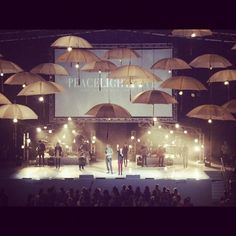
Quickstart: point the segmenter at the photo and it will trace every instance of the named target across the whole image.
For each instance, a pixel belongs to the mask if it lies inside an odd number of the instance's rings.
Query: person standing
[[[188,149],[187,145],[184,145],[182,149],[183,163],[184,168],[187,168],[188,164]]]
[[[105,150],[105,156],[106,162],[107,172],[108,174],[111,170],[111,174],[113,174],[112,165],[112,159],[113,151],[110,145],[111,144],[107,144]]]
[[[147,147],[144,143],[141,148],[142,163],[142,167],[144,167],[144,165],[147,166],[147,163],[148,149]]]
[[[55,147],[55,151],[54,149],[55,154],[56,168],[60,168],[60,164],[62,155],[62,149],[59,143],[57,143]]]
[[[128,143],[125,143],[122,149],[123,156],[124,162],[124,166],[127,167],[128,155],[129,148],[127,144]]]
[[[117,145],[117,149],[118,159],[118,175],[122,175],[123,165],[123,159],[124,157],[122,148],[119,148],[119,145]]]
[[[39,140],[37,149],[39,158],[39,166],[41,166],[41,158],[43,162],[43,167],[44,165],[44,153],[46,149],[45,144],[41,142],[43,141]]]
[[[164,146],[160,146],[159,149],[159,167],[164,167],[164,161],[166,149],[165,150]]]
[[[86,162],[85,155],[85,151],[82,149],[80,149],[79,152],[79,168],[80,170],[84,170],[84,167]]]

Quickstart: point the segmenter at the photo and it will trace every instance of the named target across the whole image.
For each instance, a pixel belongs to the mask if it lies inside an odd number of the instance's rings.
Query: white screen
[[[153,117],[153,106],[148,104],[133,104],[130,100],[130,88],[123,84],[123,80],[119,80],[107,79],[107,73],[102,73],[102,86],[101,91],[99,91],[98,84],[98,78],[99,76],[97,72],[95,73],[80,71],[80,85],[78,85],[78,73],[74,63],[61,63],[56,62],[66,68],[70,75],[71,76],[55,76],[55,82],[59,83],[65,88],[64,92],[55,95],[55,117],[86,117],[85,113],[97,104],[110,102],[121,106],[128,110],[133,117]],[[157,61],[163,58],[168,58],[172,57],[172,48],[166,49],[149,49],[135,50],[142,57],[135,59],[131,59],[131,65],[139,65],[148,69]],[[153,88],[165,91],[172,95],[172,90],[164,89],[160,89],[159,86],[161,82],[155,82],[154,85],[152,83],[144,84],[142,88],[137,85],[133,88],[131,88],[131,94],[132,98],[140,92],[153,89]],[[165,117],[170,118],[173,116],[172,111],[172,105],[161,105],[157,104],[154,109],[156,117]],[[171,75],[168,71],[160,70],[150,70],[163,80],[168,79]],[[98,57],[102,58],[104,54],[107,50],[103,49],[94,49],[92,50]],[[55,49],[55,62],[59,55],[65,52],[65,49]],[[120,60],[111,60],[115,65],[120,66]],[[123,60],[122,65],[127,65],[130,60]],[[80,69],[84,64],[80,63]]]

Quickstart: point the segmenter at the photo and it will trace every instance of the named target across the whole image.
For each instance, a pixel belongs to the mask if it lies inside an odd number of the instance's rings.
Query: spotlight
[[[160,125],[159,124],[158,129],[161,129],[163,127]]]
[[[204,147],[204,145],[201,145],[202,150]]]
[[[189,132],[186,130],[184,130],[184,134],[187,134]]]
[[[76,131],[74,130],[71,131],[73,132],[71,133],[76,134]]]
[[[4,74],[4,73],[2,73],[0,74],[3,78]]]
[[[136,86],[134,84],[130,84],[130,88],[134,88]]]
[[[132,145],[129,145],[129,148],[132,149]]]
[[[39,134],[41,131],[42,131],[40,127],[37,127],[36,130]]]
[[[153,117],[153,121],[156,122],[157,121],[157,117]]]
[[[93,136],[92,139],[95,140],[96,140],[96,136]]]
[[[47,129],[47,126],[44,126],[44,129]]]
[[[41,96],[37,99],[41,102],[45,101],[44,100],[44,97],[42,96]]]
[[[63,139],[67,138],[66,137],[66,135],[63,135]]]
[[[150,129],[148,132],[149,136],[151,133]]]
[[[77,62],[75,65],[75,68],[79,69],[77,68],[79,68],[79,64]]]
[[[65,146],[67,150],[69,147],[68,145]]]
[[[22,83],[22,87],[25,88],[26,86],[25,82],[23,85]]]
[[[85,141],[88,143],[89,143],[89,140]]]
[[[101,74],[102,72],[101,73],[100,69],[98,73]]]
[[[70,117],[68,117],[68,121],[71,121],[73,119]]]
[[[213,68],[211,65],[209,69],[212,70]]]
[[[182,96],[183,95],[183,91],[179,91],[179,95]]]
[[[26,141],[28,144],[32,141],[28,138]]]
[[[170,137],[167,135],[165,135],[165,139],[168,139]]]
[[[172,143],[173,146],[175,143],[175,141],[170,142]]]
[[[170,70],[167,72],[170,74],[173,72]]]
[[[139,84],[138,87],[141,88],[144,86],[141,84]]]
[[[137,142],[140,142],[140,139],[137,139]]]
[[[195,152],[199,152],[200,151],[200,147],[199,146],[195,146],[194,149]]]
[[[179,123],[175,124],[175,128],[177,128],[177,129],[181,126],[178,124]]]
[[[92,144],[95,144],[95,140],[92,140]]]
[[[68,128],[68,125],[66,124],[64,124],[64,128]]]
[[[131,136],[131,140],[134,140],[136,138],[133,136]]]
[[[192,39],[194,37],[196,37],[196,33],[192,33],[191,35]]]
[[[13,120],[13,123],[17,123],[18,121],[15,117]]]
[[[198,139],[194,139],[194,142],[197,143],[198,143]]]
[[[212,119],[208,119],[208,123],[212,124],[210,123],[212,123]]]
[[[224,84],[225,85],[229,85],[229,81],[225,81]]]
[[[67,50],[68,52],[72,51],[72,47],[68,47]]]
[[[191,93],[191,97],[195,98],[194,97],[196,96],[195,93]]]
[[[52,132],[52,130],[47,131],[51,134]]]
[[[76,143],[76,141],[77,140],[73,139],[73,143]]]
[[[21,148],[24,149],[24,145],[22,145]]]
[[[173,130],[170,130],[170,134],[173,134],[174,133]]]

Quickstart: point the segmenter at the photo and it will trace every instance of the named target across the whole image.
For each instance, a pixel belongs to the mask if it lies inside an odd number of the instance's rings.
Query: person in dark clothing
[[[62,155],[62,149],[59,143],[57,143],[54,151],[55,153],[56,167],[56,168],[60,168],[60,162]]]
[[[39,166],[41,166],[41,158],[43,162],[43,167],[44,165],[44,153],[46,149],[45,144],[41,142],[43,141],[39,140],[37,150],[39,158]]]
[[[141,150],[142,162],[142,167],[144,167],[144,165],[147,166],[147,162],[148,150],[147,146],[145,144],[141,146]]]
[[[124,166],[127,167],[128,155],[129,148],[127,144],[128,143],[125,143],[122,149],[123,155],[124,159],[123,157],[124,161]]]
[[[160,146],[159,149],[159,167],[164,167],[164,162],[165,154],[166,150],[165,150],[164,146]]]
[[[80,150],[79,157],[79,168],[80,170],[84,170],[85,162],[86,164],[85,152],[82,150]]]
[[[123,158],[124,156],[123,155],[122,148],[119,148],[119,146],[117,146],[117,150],[118,160],[118,175],[122,175],[123,165]]]

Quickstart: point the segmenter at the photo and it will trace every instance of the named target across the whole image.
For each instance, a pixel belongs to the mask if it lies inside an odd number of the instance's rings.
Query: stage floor
[[[80,171],[78,165],[65,165],[58,169],[54,166],[46,166],[42,167],[34,166],[29,166],[20,168],[13,173],[10,178],[14,179],[31,178],[36,180],[43,179],[55,179],[74,178],[78,178],[82,175],[92,175],[96,178],[101,178],[112,179],[120,177],[124,178],[128,175],[140,175],[141,179],[149,178],[160,179],[167,179],[180,180],[193,179],[198,180],[207,179],[211,178],[206,173],[206,171],[215,171],[214,169],[206,167],[202,164],[195,162],[189,162],[189,167],[184,170],[183,165],[176,164],[172,166],[162,167],[143,167],[137,166],[135,162],[130,162],[127,167],[123,167],[123,176],[118,175],[117,161],[113,161],[113,174],[107,174],[106,166],[104,161],[99,161],[86,166],[84,170]]]

